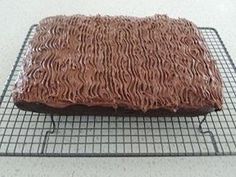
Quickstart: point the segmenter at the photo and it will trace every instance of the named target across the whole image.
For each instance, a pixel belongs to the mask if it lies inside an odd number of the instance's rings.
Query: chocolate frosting
[[[217,110],[222,109],[222,82],[215,62],[210,55],[202,37],[196,26],[190,21],[183,19],[174,19],[161,15],[157,15],[150,17],[141,18],[118,16],[119,17],[103,16],[89,16],[75,15],[73,16],[61,16],[49,17],[41,20],[31,41],[23,61],[23,67],[18,79],[13,90],[13,96],[14,102],[31,102],[43,104],[56,108],[64,108],[73,105],[100,106],[117,108],[118,107],[124,107],[129,109],[146,111],[155,109],[164,108],[175,112],[181,108],[199,108],[206,107],[213,108]]]

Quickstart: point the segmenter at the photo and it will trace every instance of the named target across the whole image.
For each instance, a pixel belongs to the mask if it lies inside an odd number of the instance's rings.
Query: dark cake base
[[[214,109],[212,108],[204,107],[195,109],[191,108],[188,109],[184,108],[179,108],[177,112],[173,112],[169,110],[161,108],[156,110],[150,110],[146,112],[138,111],[127,109],[120,107],[116,109],[109,107],[88,106],[80,105],[74,105],[63,108],[56,108],[48,106],[44,104],[39,103],[17,102],[14,104],[19,108],[23,110],[36,112],[41,113],[46,113],[58,115],[85,115],[112,116],[156,116],[154,117],[163,116],[168,116],[172,117],[177,116],[194,116],[205,115],[210,112],[214,111]]]

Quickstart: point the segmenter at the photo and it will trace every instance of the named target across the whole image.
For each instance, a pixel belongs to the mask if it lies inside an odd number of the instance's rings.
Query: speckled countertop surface
[[[24,0],[20,1],[8,0],[0,0],[0,92],[2,92],[4,86],[29,27],[33,24],[38,22],[41,18],[52,15],[63,14],[69,15],[78,13],[88,15],[100,14],[115,15],[148,16],[157,13],[167,14],[172,17],[184,17],[195,22],[199,26],[207,26],[216,28],[225,44],[232,58],[236,63],[236,37],[235,33],[236,21],[236,1],[232,0],[200,0],[196,1],[192,0],[181,1],[177,0],[152,0],[148,1],[142,0],[132,0],[128,1],[120,0],[100,0],[82,1],[76,0],[60,1],[44,0],[36,1]],[[46,158],[14,157],[0,157],[0,177],[17,176],[58,176],[117,176],[179,176],[183,177],[196,176],[221,176],[234,177],[236,174],[236,157],[170,157],[136,158]]]

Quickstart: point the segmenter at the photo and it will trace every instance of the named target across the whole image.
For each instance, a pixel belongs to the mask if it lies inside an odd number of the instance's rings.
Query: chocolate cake
[[[21,109],[38,112],[65,114],[143,114],[159,115],[162,113],[175,115],[180,114],[205,114],[211,111],[222,109],[222,81],[216,63],[210,55],[205,43],[196,25],[186,19],[173,19],[162,15],[140,18],[119,16],[115,17],[107,16],[89,16],[76,15],[72,16],[57,16],[45,18],[39,22],[35,33],[28,47],[27,53],[24,57],[22,70],[13,90],[13,98],[15,105]]]

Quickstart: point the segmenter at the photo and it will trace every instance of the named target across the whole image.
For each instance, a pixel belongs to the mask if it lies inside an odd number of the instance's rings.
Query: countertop
[[[220,35],[233,60],[236,64],[236,37],[235,33],[236,21],[236,1],[232,0],[197,0],[199,1],[189,0],[182,1],[176,0],[131,0],[127,1],[121,0],[98,0],[82,1],[78,0],[56,1],[42,0],[38,1],[26,0],[19,1],[9,0],[0,0],[0,93],[1,93],[15,61],[26,34],[31,25],[36,23],[41,19],[47,16],[62,14],[70,15],[74,14],[97,15],[95,14],[108,15],[150,16],[157,13],[162,14],[167,14],[172,17],[184,17],[194,22],[199,26],[206,26],[216,28]],[[159,157],[137,158],[54,158],[10,157],[0,157],[0,177],[17,176],[58,176],[118,176],[182,176],[180,177],[189,176],[215,176],[223,176],[232,177],[236,175],[236,157],[227,157],[221,156],[219,157]]]

